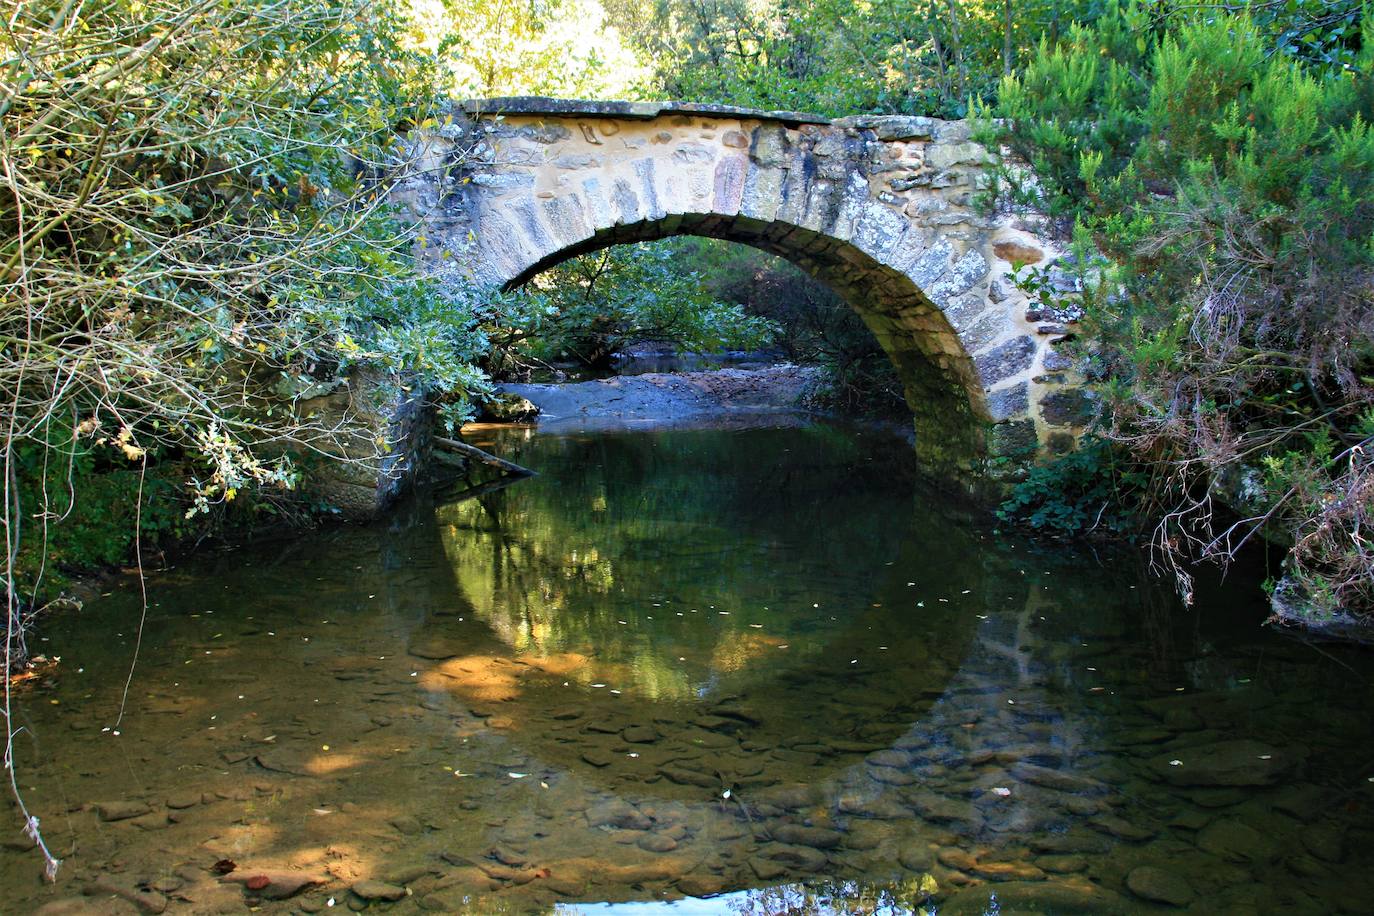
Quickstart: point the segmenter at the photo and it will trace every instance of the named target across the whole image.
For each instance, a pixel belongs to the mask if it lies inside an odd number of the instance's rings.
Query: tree
[[[3,441],[7,675],[22,656],[23,614],[40,603],[54,575],[53,558],[106,559],[130,550],[144,529],[171,527],[255,491],[293,487],[298,477],[296,455],[326,451],[345,430],[301,417],[292,396],[335,379],[360,362],[451,384],[475,377],[468,365],[484,343],[476,330],[433,308],[435,292],[412,274],[409,232],[386,213],[386,181],[400,154],[395,129],[427,119],[433,93],[426,63],[398,46],[402,23],[392,6],[360,0],[245,0],[233,4],[163,0],[32,0],[7,13],[0,64],[0,419]],[[25,827],[45,853],[50,877],[57,867],[32,820]],[[23,808],[12,768],[11,789]]]
[[[638,59],[623,43],[597,0],[443,0],[424,7],[411,29],[410,43],[437,56],[441,71],[437,80],[441,92],[464,98],[484,98],[518,95],[542,95],[603,98],[623,96],[642,75]]]

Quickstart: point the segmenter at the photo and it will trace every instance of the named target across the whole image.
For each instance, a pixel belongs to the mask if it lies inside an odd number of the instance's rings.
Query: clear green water
[[[1150,913],[1363,913],[1374,898],[1370,657],[1352,649],[1306,646],[1259,628],[1264,613],[1250,581],[1205,590],[1196,610],[1184,611],[1132,561],[1028,544],[976,523],[913,485],[903,443],[826,422],[803,426],[559,437],[507,430],[494,447],[542,475],[470,501],[412,504],[386,523],[208,555],[149,579],[150,610],[123,718],[116,724],[141,610],[136,579],[49,626],[41,648],[62,658],[52,681],[17,698],[19,780],[65,866],[52,887],[15,832],[0,853],[3,912],[135,912],[134,904],[186,913],[334,911],[365,906],[359,881],[388,881],[405,897],[369,906],[401,912],[640,912],[727,912]],[[282,872],[325,882],[281,901]],[[255,887],[222,881],[209,869],[223,859]]]

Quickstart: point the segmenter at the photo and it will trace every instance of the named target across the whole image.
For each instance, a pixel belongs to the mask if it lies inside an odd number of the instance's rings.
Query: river
[[[49,681],[15,694],[19,783],[63,866],[53,886],[15,828],[0,855],[4,912],[48,912],[322,912],[334,908],[475,913],[1077,913],[1367,913],[1374,895],[1372,659],[1357,649],[1307,645],[1260,627],[1265,608],[1253,582],[1207,583],[1189,610],[1135,558],[1028,542],[922,488],[907,445],[874,430],[774,415],[730,428],[552,435],[517,428],[495,433],[494,449],[540,475],[474,499],[416,498],[385,522],[205,554],[148,578],[146,622],[138,578],[119,578],[102,599],[47,623],[37,649],[61,659]]]

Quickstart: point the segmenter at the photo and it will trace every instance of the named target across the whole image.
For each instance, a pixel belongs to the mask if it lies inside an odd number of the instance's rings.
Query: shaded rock
[[[168,901],[164,895],[155,891],[144,891],[133,885],[107,876],[94,880],[82,890],[88,896],[99,896],[106,895],[115,896],[134,905],[142,913],[161,914],[166,910]]]
[[[971,801],[952,798],[932,793],[914,795],[910,800],[911,806],[922,819],[939,823],[959,823],[967,825],[980,825],[984,817]]]
[[[975,363],[984,385],[990,387],[1029,369],[1034,358],[1036,346],[1032,338],[1024,335],[1013,339],[975,358]]]
[[[1228,861],[1239,862],[1264,862],[1273,859],[1278,853],[1277,842],[1240,820],[1229,818],[1212,822],[1198,834],[1197,844],[1202,849]]]
[[[543,886],[562,896],[569,897],[580,897],[586,894],[587,882],[578,878],[564,878],[554,875],[544,880]]]
[[[310,887],[327,883],[327,877],[300,872],[274,871],[265,872],[242,867],[235,872],[220,879],[222,883],[232,883],[243,884],[254,895],[264,899],[278,900],[287,899]]]
[[[1331,868],[1309,855],[1299,854],[1286,857],[1285,863],[1290,870],[1301,877],[1323,880],[1330,878],[1332,874]]]
[[[171,822],[165,812],[156,811],[125,821],[129,824],[144,830],[160,830],[169,827]]]
[[[819,849],[828,849],[838,847],[843,839],[843,835],[839,830],[790,824],[785,824],[771,828],[770,833],[779,842],[813,847]]]
[[[1196,831],[1206,826],[1211,821],[1212,816],[1203,811],[1191,808],[1182,810],[1169,821],[1169,826]]]
[[[1283,789],[1272,802],[1274,809],[1305,821],[1310,821],[1323,814],[1328,793],[1320,787],[1312,785],[1301,785]]]
[[[711,731],[732,731],[741,727],[745,724],[736,719],[711,715],[705,715],[693,720],[693,725]]]
[[[626,742],[633,743],[647,744],[658,740],[658,734],[652,727],[643,725],[632,725],[621,731],[621,736]]]
[[[814,875],[824,870],[828,863],[828,857],[822,852],[811,847],[787,845],[779,843],[762,845],[758,851],[759,856],[782,863],[808,874]]]
[[[590,827],[608,826],[634,830],[648,830],[652,825],[651,820],[632,805],[622,799],[617,798],[595,804],[587,809],[586,816]]]
[[[1062,834],[1053,834],[1032,837],[1029,842],[1031,849],[1037,853],[1051,855],[1085,853],[1092,854],[1105,854],[1109,849],[1109,843],[1099,837],[1081,832],[1069,832]]]
[[[1154,836],[1153,830],[1137,825],[1123,818],[1116,816],[1107,815],[1094,818],[1089,822],[1089,826],[1120,839],[1137,842],[1146,840]]]
[[[910,755],[899,751],[889,749],[875,752],[869,755],[866,759],[869,764],[875,767],[902,768],[910,766],[912,762]]]
[[[174,810],[182,810],[190,808],[200,804],[202,799],[201,793],[197,792],[191,792],[170,796],[166,801],[167,807]]]
[[[516,868],[490,862],[478,862],[477,866],[487,877],[500,882],[508,882],[519,885],[526,884],[534,880],[539,876],[540,872],[533,868]]]
[[[1118,894],[1080,878],[1060,881],[1009,882],[967,888],[952,895],[943,902],[940,908],[940,916],[982,916],[990,911],[1008,914],[1089,914],[1096,916],[1134,912],[1132,904]],[[990,909],[995,894],[998,909]]]
[[[721,787],[721,780],[717,777],[679,766],[668,765],[659,768],[658,771],[662,776],[670,781],[680,785],[687,785],[713,789]]]
[[[407,867],[403,867],[388,873],[385,878],[386,883],[408,886],[431,874],[435,873],[435,869],[425,865],[414,865]]]
[[[416,817],[409,815],[402,815],[390,819],[388,822],[394,829],[406,836],[414,836],[420,834],[423,830],[423,826],[420,821]]]
[[[139,800],[122,800],[118,801],[97,802],[92,806],[102,821],[111,822],[124,820],[145,815],[151,812],[151,808],[146,802]]]
[[[1024,381],[1010,387],[993,392],[988,395],[988,403],[989,411],[994,422],[1002,421],[1025,414],[1029,408],[1028,386]],[[999,316],[993,315],[987,322],[980,324],[979,328],[986,326],[993,332],[999,331]]]
[[[583,761],[591,765],[599,768],[609,766],[613,761],[613,757],[608,753],[595,749],[588,749],[581,752],[580,756]]]
[[[819,763],[819,754],[782,748],[775,748],[772,752],[773,756],[786,763],[807,767],[814,766]]]
[[[1126,884],[1131,892],[1146,900],[1182,907],[1188,905],[1195,896],[1191,885],[1182,877],[1160,868],[1149,866],[1142,866],[1134,869],[1127,875]]]
[[[825,743],[830,747],[833,752],[866,754],[880,747],[871,741],[863,741],[844,738],[828,738]]]
[[[873,767],[868,771],[869,775],[874,781],[888,785],[897,786],[904,786],[916,784],[917,780],[914,775],[906,771],[887,767]]]
[[[538,416],[539,408],[528,400],[516,394],[508,392],[497,391],[478,400],[477,405],[479,412],[478,418],[487,422],[507,422],[512,423],[532,420]]]
[[[1179,786],[1258,786],[1271,785],[1303,759],[1306,754],[1293,750],[1280,750],[1254,740],[1235,740],[1170,751],[1152,758],[1149,763],[1150,770],[1164,782]]]
[[[1035,858],[1034,863],[1045,872],[1056,874],[1071,874],[1085,871],[1088,865],[1088,860],[1083,855],[1045,855]]]
[[[905,868],[914,872],[925,873],[932,867],[935,858],[931,849],[927,845],[912,843],[903,846],[898,853],[898,862]]]
[[[677,841],[667,836],[659,834],[647,834],[636,841],[639,848],[655,853],[665,853],[675,850],[678,846]]]
[[[846,795],[839,798],[836,807],[839,813],[857,817],[880,819],[905,819],[909,817],[909,810],[886,797],[866,798],[855,795]]]
[[[507,847],[499,846],[491,849],[488,853],[489,857],[504,865],[512,867],[520,867],[528,864],[528,857]],[[403,880],[397,880],[393,879],[387,883],[404,885],[410,882]]]
[[[979,877],[995,881],[1037,881],[1046,879],[1045,873],[1039,868],[1031,864],[1022,862],[988,862],[978,861],[970,872]]]
[[[1327,862],[1340,863],[1344,856],[1344,830],[1332,824],[1323,824],[1304,829],[1301,833],[1302,843],[1312,855]]]
[[[1082,425],[1091,420],[1094,412],[1094,402],[1088,393],[1079,389],[1069,389],[1052,392],[1040,400],[1040,410],[1042,418],[1051,425]],[[1051,333],[1063,333],[1066,329],[1056,326]]]
[[[1019,781],[1059,791],[1088,795],[1101,795],[1110,791],[1110,787],[1097,779],[1023,762],[1012,765],[1010,771],[1013,777]]]
[[[757,857],[752,857],[748,860],[748,864],[758,878],[765,881],[772,880],[786,874],[787,868],[780,863]]]
[[[258,765],[265,769],[290,775],[307,776],[312,775],[308,768],[310,762],[314,757],[314,751],[305,748],[279,747],[259,752],[254,758]]]
[[[363,899],[369,901],[379,900],[389,902],[393,902],[403,899],[406,895],[405,887],[374,880],[366,880],[357,882],[351,886],[351,891]]]
[[[677,883],[678,890],[689,897],[709,897],[722,893],[730,885],[724,878],[713,875],[692,874],[679,879]]]
[[[1186,791],[1183,793],[1186,798],[1201,807],[1212,809],[1228,807],[1242,803],[1250,798],[1250,794],[1247,790],[1236,788],[1201,788]]]
[[[847,826],[844,844],[847,848],[855,850],[871,850],[877,848],[888,839],[896,839],[899,835],[892,824],[876,820],[853,819]]]
[[[758,799],[785,809],[797,809],[809,806],[815,802],[815,795],[809,786],[791,785],[772,789],[758,795]]]
[[[940,863],[946,867],[965,872],[970,871],[976,867],[977,863],[976,857],[966,851],[961,849],[948,848],[940,850],[937,857]]]

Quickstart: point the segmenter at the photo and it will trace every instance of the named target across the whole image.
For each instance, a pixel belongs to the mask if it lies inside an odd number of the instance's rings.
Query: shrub
[[[1371,507],[1365,455],[1370,442],[1366,421],[1374,404],[1374,234],[1374,32],[1322,36],[1322,53],[1291,53],[1282,29],[1238,12],[1160,17],[1148,6],[1132,3],[1113,7],[1091,27],[1075,27],[1061,45],[1044,44],[1022,74],[1003,83],[1004,140],[1034,163],[1039,184],[1019,188],[1019,196],[1059,218],[1111,259],[1114,266],[1085,300],[1086,323],[1111,382],[1102,386],[1111,440],[1124,446],[1139,470],[1141,509],[1154,523],[1152,539],[1190,597],[1186,559],[1228,560],[1258,533],[1293,542],[1286,568],[1314,594],[1328,594],[1351,610],[1374,611],[1368,584],[1374,556],[1361,533]],[[1244,497],[1226,489],[1237,479],[1254,483]],[[1217,508],[1218,498],[1241,510],[1239,519]]]

